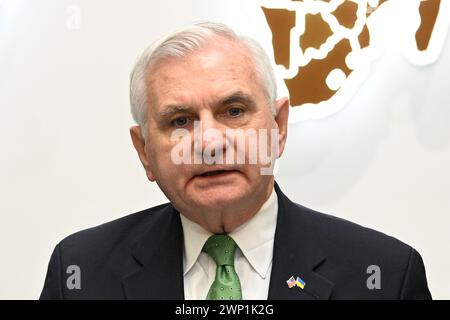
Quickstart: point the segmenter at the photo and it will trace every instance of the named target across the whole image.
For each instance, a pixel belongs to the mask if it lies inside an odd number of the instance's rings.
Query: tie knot
[[[227,235],[212,235],[206,242],[203,249],[215,262],[217,266],[222,266],[227,265],[234,266],[234,257],[237,245],[233,239]]]

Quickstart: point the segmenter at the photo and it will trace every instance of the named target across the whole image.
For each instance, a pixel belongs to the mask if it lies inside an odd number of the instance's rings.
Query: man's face
[[[268,140],[264,143],[270,153],[270,129],[279,129],[279,124],[272,114],[260,82],[254,72],[253,64],[246,49],[236,43],[223,39],[219,40],[182,59],[166,59],[159,62],[153,67],[154,72],[147,79],[149,104],[146,141],[140,156],[150,180],[155,180],[166,195],[178,210],[193,220],[201,224],[201,219],[225,219],[210,216],[228,209],[249,211],[266,200],[273,186],[273,175],[261,175],[261,167],[268,167],[259,163],[249,164],[249,140],[247,136],[244,146],[239,147],[229,135],[234,129],[253,130],[258,133],[260,129],[266,129]],[[190,145],[189,163],[175,164],[173,158],[173,151],[176,146],[180,146],[180,140],[171,138],[176,129],[184,129],[189,135],[183,141],[185,147]],[[206,164],[201,152],[208,148],[223,151],[223,164]],[[286,114],[281,118],[282,126],[279,141],[275,141],[281,153],[284,147],[287,111],[282,111]],[[244,152],[245,164],[236,164],[236,160],[231,162],[224,160],[232,150],[235,154]],[[194,155],[198,151],[200,147],[201,164],[195,164]],[[287,99],[277,103],[276,107],[287,109]],[[210,135],[212,131],[221,135],[222,141]],[[194,123],[200,124],[201,128],[194,129]]]

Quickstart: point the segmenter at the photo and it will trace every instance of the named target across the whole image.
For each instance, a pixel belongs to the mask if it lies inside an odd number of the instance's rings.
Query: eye
[[[235,107],[231,107],[233,108],[228,109],[228,115],[232,117],[236,117],[240,116],[243,111],[241,108]]]
[[[183,127],[187,125],[188,121],[187,117],[179,117],[171,121],[171,125],[175,127]]]

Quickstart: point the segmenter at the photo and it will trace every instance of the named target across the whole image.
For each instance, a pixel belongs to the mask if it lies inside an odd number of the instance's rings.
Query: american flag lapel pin
[[[296,278],[295,280],[294,276],[292,276],[286,281],[289,288],[291,288],[295,286],[296,284]]]

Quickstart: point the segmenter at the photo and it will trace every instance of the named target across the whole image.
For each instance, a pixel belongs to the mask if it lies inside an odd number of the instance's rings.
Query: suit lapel
[[[334,284],[316,271],[326,260],[325,252],[320,248],[318,236],[313,225],[309,225],[306,215],[312,213],[305,213],[307,209],[292,202],[284,195],[275,182],[275,188],[278,198],[278,218],[274,244],[273,261],[268,299],[302,300],[319,299],[329,299]],[[138,269],[121,280],[126,299],[168,299],[180,300],[184,299],[183,275],[183,233],[179,213],[169,204],[157,212],[151,214],[148,225],[138,239],[132,251],[133,256],[139,264]],[[297,287],[289,288],[286,282],[291,276],[300,277],[305,281],[305,288],[301,289]]]
[[[183,233],[179,214],[170,204],[159,211],[151,214],[149,225],[136,244],[133,248],[132,254],[139,264],[138,270],[125,277],[122,281],[123,290],[127,299],[139,300],[144,299],[156,300],[160,299],[179,300],[184,299],[183,276]]]
[[[320,300],[329,299],[333,288],[332,282],[316,272],[317,268],[326,261],[326,254],[320,247],[320,241],[313,225],[308,224],[309,220],[305,217],[307,209],[292,202],[284,195],[277,184],[275,182],[275,188],[278,198],[278,214],[274,245],[273,261],[269,291],[269,299],[303,300],[320,299]],[[302,278],[305,282],[304,290],[298,287],[289,288],[286,281],[292,276]]]

